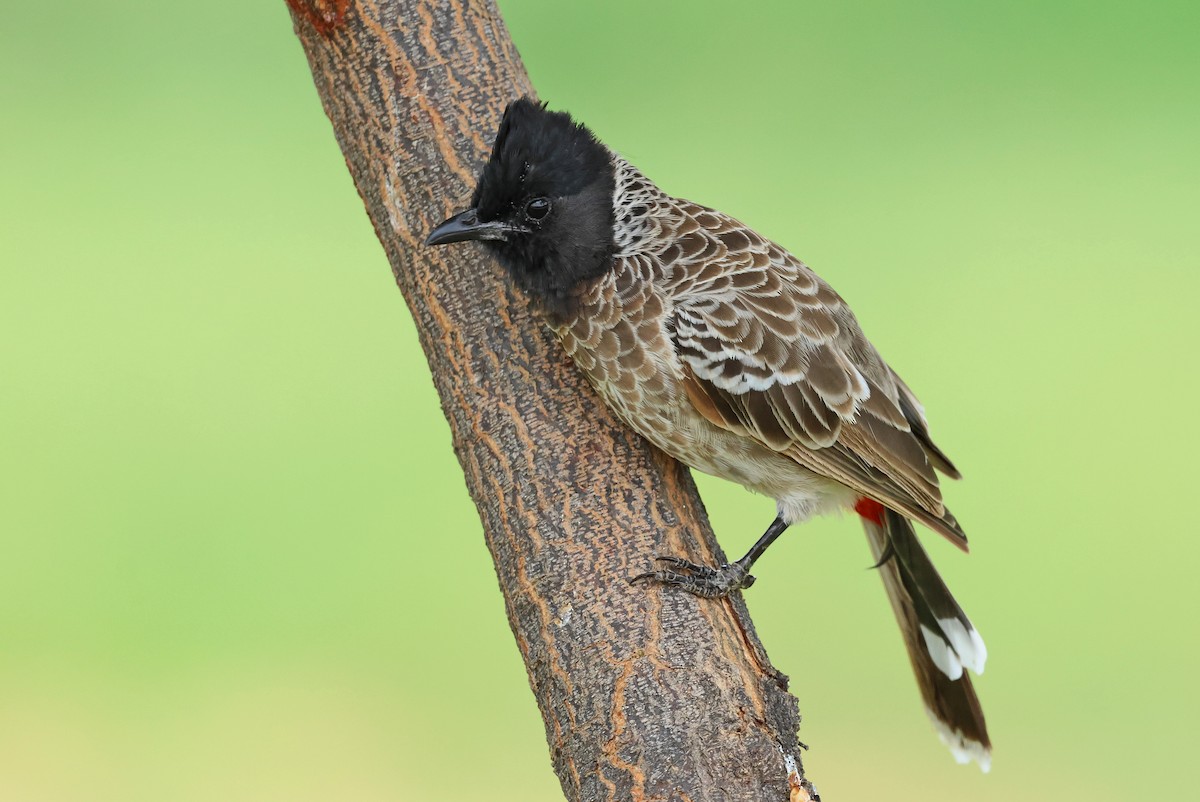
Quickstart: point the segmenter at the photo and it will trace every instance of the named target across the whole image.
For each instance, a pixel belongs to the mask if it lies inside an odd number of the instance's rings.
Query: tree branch
[[[322,103],[413,317],[495,565],[511,625],[545,723],[554,766],[568,800],[802,800],[814,798],[796,754],[797,705],[764,653],[742,600],[707,601],[669,590],[630,586],[627,580],[659,553],[679,554],[704,563],[724,562],[688,472],[616,421],[537,318],[480,250],[423,248],[422,239],[435,224],[468,199],[505,104],[533,89],[493,2],[403,2],[388,0],[287,0]]]

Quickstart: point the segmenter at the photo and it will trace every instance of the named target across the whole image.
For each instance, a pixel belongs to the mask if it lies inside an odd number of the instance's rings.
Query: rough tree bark
[[[479,249],[424,249],[421,241],[435,224],[468,199],[506,102],[534,92],[494,2],[401,2],[397,0],[287,0],[322,103],[402,292],[412,312],[498,574],[510,622],[546,727],[553,764],[568,800],[805,800],[815,798],[797,755],[798,711],[785,677],[770,666],[742,600],[706,601],[675,591],[628,585],[628,577],[647,568],[652,555],[669,552],[709,563],[724,561],[688,472],[619,424],[592,392],[545,328]]]

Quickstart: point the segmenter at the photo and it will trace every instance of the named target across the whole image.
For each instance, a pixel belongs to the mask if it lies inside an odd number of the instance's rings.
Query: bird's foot
[[[749,574],[749,568],[740,561],[713,567],[702,565],[671,556],[659,556],[655,561],[661,566],[656,570],[644,573],[630,579],[631,585],[646,580],[677,587],[689,593],[704,598],[723,598],[738,590],[750,587],[755,581],[755,577]]]

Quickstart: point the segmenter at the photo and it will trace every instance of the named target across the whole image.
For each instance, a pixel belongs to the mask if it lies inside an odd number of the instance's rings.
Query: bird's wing
[[[923,522],[965,549],[965,536],[943,504],[935,468],[957,478],[955,467],[930,440],[920,404],[870,344],[843,299],[803,263],[729,216],[687,202],[680,207],[683,214],[673,242],[661,254],[663,291],[675,304],[670,323],[690,400],[713,423],[748,436],[806,466]]]

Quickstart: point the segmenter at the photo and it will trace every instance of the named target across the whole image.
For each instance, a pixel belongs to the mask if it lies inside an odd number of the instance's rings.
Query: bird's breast
[[[684,370],[667,327],[669,307],[652,283],[645,282],[622,293],[618,282],[610,281],[585,295],[575,318],[554,328],[563,346],[607,404],[621,420],[666,453],[695,469],[742,484],[753,490],[779,498],[808,483],[810,474],[793,460],[751,439],[714,425],[693,406],[684,387]]]
[[[680,403],[686,399],[682,384],[682,367],[667,329],[667,306],[649,281],[636,288],[612,275],[583,294],[574,319],[554,328],[566,350],[611,408],[630,425],[652,439],[649,429],[662,433],[673,432],[679,428],[684,411]]]

